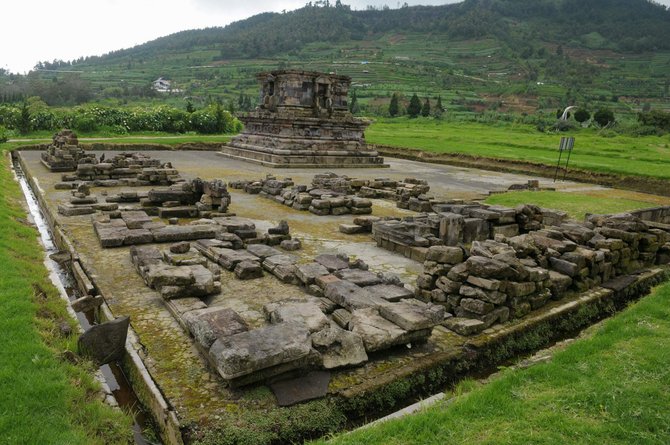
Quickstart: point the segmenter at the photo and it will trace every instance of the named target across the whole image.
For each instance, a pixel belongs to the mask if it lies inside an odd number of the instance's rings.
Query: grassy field
[[[64,324],[74,326],[74,322],[67,314],[64,303],[51,283],[43,263],[43,251],[38,241],[37,231],[26,222],[26,214],[21,205],[22,196],[18,185],[13,179],[3,145],[0,150],[0,251],[0,343],[0,442],[7,444],[69,444],[127,443],[132,438],[130,417],[103,404],[98,398],[99,383],[92,377],[94,366],[86,361],[75,366],[60,356],[65,350],[75,351],[77,336],[63,334],[60,326]]]
[[[595,196],[591,194],[571,192],[537,191],[518,191],[492,195],[484,201],[488,204],[513,207],[519,204],[534,204],[546,208],[550,208],[565,211],[572,219],[583,220],[586,213],[601,214],[619,213],[637,209],[652,207],[659,205],[670,205],[670,198],[662,199],[657,199],[639,194],[631,193],[633,199],[620,196],[598,196],[602,192],[595,192]],[[606,194],[615,195],[614,191]],[[625,192],[624,196],[629,195]]]
[[[555,355],[551,361],[524,369],[508,370],[492,382],[482,387],[473,382],[465,382],[455,389],[450,405],[440,403],[420,413],[317,443],[337,445],[354,444],[422,444],[597,444],[667,444],[670,432],[670,370],[667,365],[670,360],[670,282],[659,287],[649,296],[601,325],[587,338],[581,339]]]
[[[670,179],[670,135],[635,137],[617,135],[613,137],[605,137],[594,129],[582,129],[566,134],[543,133],[528,125],[505,123],[495,125],[422,119],[395,118],[377,120],[366,132],[366,140],[371,143],[420,149],[440,153],[459,153],[494,158],[528,161],[554,166],[557,162],[560,137],[571,135],[576,137],[575,146],[570,161],[570,167],[599,172]]]

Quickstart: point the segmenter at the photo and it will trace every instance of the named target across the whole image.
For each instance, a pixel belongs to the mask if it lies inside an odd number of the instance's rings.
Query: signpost
[[[567,151],[567,159],[565,165],[563,180],[565,180],[567,173],[570,157],[574,145],[575,137],[561,137],[559,148],[559,155],[556,169],[554,179],[555,183],[557,178],[559,171],[561,167],[561,162],[562,156],[564,151]]]
[[[561,164],[561,160],[563,152],[566,151],[568,152],[567,157],[563,179],[564,181],[566,177],[571,153],[574,146],[575,137],[561,137],[559,148],[559,156],[554,178],[554,183],[556,181]],[[576,106],[568,106],[564,111],[559,119],[566,122],[569,117],[570,110],[577,108]]]

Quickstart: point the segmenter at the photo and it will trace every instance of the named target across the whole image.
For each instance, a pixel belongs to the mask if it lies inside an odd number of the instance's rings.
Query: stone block
[[[313,262],[296,266],[296,275],[301,282],[305,285],[310,285],[314,283],[317,278],[329,274],[329,271],[322,265],[318,263]]]
[[[466,285],[462,285],[459,290],[459,294],[464,297],[472,298],[481,300],[489,302],[496,305],[503,304],[507,299],[507,294],[499,291],[489,291],[476,287]]]
[[[243,261],[258,262],[259,258],[244,250],[235,250],[224,248],[214,248],[210,249],[215,253],[215,261],[224,268],[230,271],[234,270],[238,263]]]
[[[364,288],[358,286],[348,281],[338,280],[327,284],[324,290],[324,296],[340,306],[350,311],[357,309],[371,307],[377,307],[385,302],[384,300],[374,296]]]
[[[436,280],[435,285],[441,290],[447,294],[453,294],[458,293],[461,287],[462,283],[452,280],[445,276],[441,276]]]
[[[448,212],[438,214],[440,218],[439,236],[447,246],[455,246],[462,242],[463,238],[464,217],[462,215]]]
[[[155,264],[149,264],[146,268],[143,278],[148,286],[155,289],[159,289],[164,286],[177,286],[181,287],[190,285],[194,283],[195,279],[189,268],[185,267],[173,266],[162,263],[157,263]]]
[[[473,335],[482,332],[486,327],[485,322],[480,320],[474,319],[455,317],[450,317],[444,321],[443,325],[448,329],[460,335],[467,336]]]
[[[579,275],[580,268],[576,264],[557,258],[552,257],[548,259],[553,270],[570,277],[575,277]]]
[[[159,229],[151,230],[155,242],[167,242],[188,241],[202,239],[215,238],[220,229],[213,225],[192,225],[186,226],[170,225]]]
[[[307,300],[289,299],[267,304],[263,308],[267,318],[272,324],[287,323],[293,323],[303,325],[312,333],[320,331],[329,326],[330,322],[321,309],[318,300]]]
[[[468,265],[465,263],[460,263],[451,268],[447,275],[450,280],[458,282],[465,282],[469,276]]]
[[[348,234],[357,234],[366,232],[366,231],[365,227],[359,225],[353,224],[340,224],[339,226],[339,230],[341,233]]]
[[[152,234],[149,230],[143,229],[132,229],[126,231],[124,236],[123,245],[131,245],[152,243],[155,240]]]
[[[277,249],[267,245],[263,244],[249,244],[246,249],[249,253],[257,257],[261,260],[265,260],[267,258],[271,256],[278,255],[282,255],[282,252]]]
[[[292,255],[284,254],[275,255],[268,257],[264,260],[262,264],[264,269],[272,273],[276,267],[281,266],[293,266],[297,263],[298,259],[296,256]]]
[[[331,272],[333,272],[341,269],[345,269],[349,267],[349,262],[336,255],[330,254],[322,254],[315,257],[314,261],[322,265],[327,268]]]
[[[529,295],[536,291],[536,287],[535,282],[514,282],[510,281],[505,283],[505,292],[511,297],[521,297]]]
[[[377,284],[365,288],[370,294],[374,296],[390,302],[396,302],[404,299],[413,297],[413,292],[403,286],[395,284]]]
[[[489,279],[471,275],[466,279],[467,283],[472,285],[486,290],[495,291],[501,290],[503,282],[499,280],[493,279]]]
[[[244,260],[238,263],[237,263],[234,269],[234,272],[237,278],[243,280],[259,278],[263,277],[263,269],[258,261]]]
[[[321,289],[325,289],[328,284],[334,282],[340,281],[340,279],[334,275],[330,274],[331,275],[327,275],[316,277],[315,280],[315,284],[321,288]]]
[[[477,218],[464,218],[462,243],[469,244],[477,240],[482,241],[488,239],[490,236],[490,224],[485,220]]]
[[[248,324],[233,310],[228,308],[214,307],[191,311],[184,314],[183,317],[185,323],[190,332],[198,343],[202,345],[205,350],[208,350],[217,338],[230,336],[238,333],[248,331]]]
[[[289,240],[282,240],[280,244],[280,248],[286,251],[296,251],[301,249],[302,245],[301,246],[301,241],[297,239],[291,239]]]
[[[510,224],[506,225],[493,226],[492,230],[492,234],[494,238],[499,235],[506,237],[513,237],[519,235],[519,228],[518,224]]]
[[[292,323],[281,323],[225,337],[221,337],[215,341],[210,349],[209,354],[220,375],[226,380],[230,380],[282,364],[294,362],[309,355],[311,351],[311,340],[309,330],[303,325]]]
[[[430,330],[409,332],[402,329],[398,326],[382,317],[376,309],[372,308],[364,308],[353,311],[349,324],[350,330],[361,337],[368,353],[385,349],[393,346],[411,343],[414,341],[421,341],[426,339],[430,333]]]
[[[339,278],[353,283],[357,285],[362,287],[375,285],[381,283],[381,278],[376,274],[372,272],[366,270],[354,269],[342,269],[334,272],[335,276]]]
[[[478,256],[472,256],[466,260],[466,264],[469,274],[485,278],[491,278],[499,280],[503,280],[513,276],[514,272],[509,265],[501,261],[495,259]]]
[[[394,323],[406,331],[413,331],[430,329],[439,324],[444,320],[445,310],[443,306],[423,303],[415,299],[406,299],[395,303],[389,303],[379,306],[379,314],[386,319]]]
[[[322,330],[312,335],[312,345],[321,355],[324,369],[332,369],[359,365],[368,360],[368,358],[362,338],[357,334],[341,328],[336,325],[331,324],[328,328]]]
[[[78,346],[82,354],[90,358],[99,366],[121,359],[125,352],[125,345],[130,319],[127,315],[98,325],[93,326],[78,338]]]
[[[454,265],[462,262],[464,257],[463,251],[460,247],[444,246],[432,246],[427,249],[426,260],[429,261],[434,261],[438,263],[444,263]]]
[[[467,311],[472,312],[476,314],[483,315],[487,314],[493,311],[495,307],[493,304],[482,300],[470,298],[462,298],[460,302],[460,306]]]

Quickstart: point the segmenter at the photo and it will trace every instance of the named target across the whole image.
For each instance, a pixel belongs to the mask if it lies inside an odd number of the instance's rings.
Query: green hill
[[[23,82],[14,80],[10,88],[0,80],[0,100],[20,97],[41,80],[46,85],[37,93],[51,104],[73,104],[87,99],[117,101],[151,100],[185,104],[185,97],[197,104],[213,100],[231,101],[247,107],[256,101],[255,71],[288,67],[332,71],[352,76],[362,111],[373,114],[385,110],[391,93],[432,97],[441,96],[448,110],[456,112],[507,111],[532,113],[538,110],[551,110],[572,102],[597,107],[604,103],[622,113],[639,111],[647,103],[654,108],[668,108],[670,103],[668,70],[670,66],[670,10],[645,0],[468,0],[458,4],[355,11],[338,1],[334,6],[322,0],[287,13],[265,13],[221,27],[184,31],[98,57],[89,57],[70,62],[39,63],[37,67],[58,72],[35,70]],[[151,82],[159,77],[170,79],[178,94],[157,94],[151,88]],[[72,82],[84,83],[90,94],[64,95],[61,91]],[[49,93],[60,82],[60,94]]]

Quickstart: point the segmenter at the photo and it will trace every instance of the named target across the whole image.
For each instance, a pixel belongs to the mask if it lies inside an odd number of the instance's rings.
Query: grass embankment
[[[599,214],[607,214],[618,213],[661,205],[670,205],[670,198],[657,197],[630,192],[621,192],[624,196],[614,196],[618,191],[595,191],[586,193],[543,191],[518,191],[492,195],[484,201],[488,204],[512,207],[521,204],[533,204],[546,208],[565,211],[572,219],[583,220],[586,213]],[[625,197],[630,195],[633,199]],[[602,196],[604,194],[609,196]]]
[[[366,138],[369,143],[419,149],[437,153],[464,154],[492,158],[531,162],[555,166],[558,159],[558,147],[561,136],[576,136],[575,146],[570,159],[570,167],[597,172],[665,179],[670,179],[670,135],[637,137],[617,135],[606,137],[595,129],[581,129],[563,134],[542,133],[530,125],[503,123],[492,125],[474,123],[420,119],[397,118],[377,120],[366,132]]]
[[[13,180],[5,150],[0,147],[0,258],[0,366],[0,442],[7,444],[69,444],[127,443],[131,438],[131,419],[126,415],[103,404],[98,397],[99,384],[92,376],[94,366],[84,361],[75,366],[62,356],[62,351],[76,351],[77,334],[67,334],[64,324],[74,331],[74,322],[67,314],[64,303],[49,280],[47,271],[43,264],[43,251],[38,242],[36,229],[26,223],[26,214],[21,205],[21,192],[17,183]]]
[[[457,387],[450,404],[440,403],[417,414],[333,438],[329,444],[552,444],[667,444],[670,437],[670,370],[667,365],[670,360],[670,282],[656,288],[652,294],[601,325],[587,338],[581,339],[556,354],[549,363],[539,364],[529,368],[504,371],[499,378],[484,386],[468,380]]]

